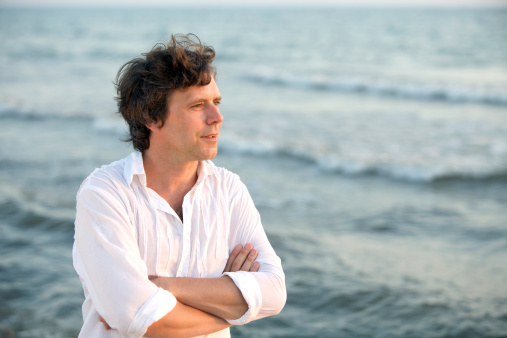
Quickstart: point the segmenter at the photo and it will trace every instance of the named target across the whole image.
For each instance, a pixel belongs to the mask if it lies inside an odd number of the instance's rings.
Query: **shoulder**
[[[129,167],[129,157],[127,157],[96,169],[83,181],[76,195],[76,229],[90,228],[89,224],[96,224],[104,228],[100,231],[111,235],[114,227],[118,229],[124,225],[128,228],[134,228],[133,218],[134,212],[135,193],[126,179],[125,168]]]
[[[214,174],[219,180],[227,182],[235,182],[240,181],[240,176],[225,168],[216,166],[210,161],[208,163],[212,165],[214,172]]]
[[[213,172],[214,180],[220,183],[223,188],[229,190],[231,193],[239,188],[243,188],[245,186],[241,180],[239,175],[225,168],[216,166],[210,161],[207,161],[209,166]]]
[[[128,184],[125,179],[124,172],[125,167],[129,157],[125,158],[97,168],[83,181],[78,191],[78,195],[85,191],[92,190],[99,192],[107,192],[112,193],[117,192],[128,186]]]
[[[251,197],[246,186],[242,181],[239,175],[225,168],[215,166],[211,161],[207,161],[213,166],[213,170],[212,180],[215,181],[215,184],[219,185],[219,189],[228,200],[232,201],[240,200]]]

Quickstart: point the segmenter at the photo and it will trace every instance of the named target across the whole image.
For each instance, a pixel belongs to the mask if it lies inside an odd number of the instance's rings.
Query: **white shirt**
[[[227,322],[237,325],[278,313],[284,305],[286,300],[285,279],[280,259],[275,253],[264,232],[259,215],[245,186],[236,175],[207,161],[199,163],[197,182],[183,199],[183,223],[165,200],[147,186],[141,153],[135,152],[126,158],[95,170],[83,183],[77,194],[77,207],[73,253],[74,267],[82,281],[85,297],[82,309],[84,323],[79,337],[141,337],[150,325],[172,310],[177,302],[173,295],[150,282],[147,276],[209,278],[224,276],[223,271],[230,252],[238,244],[252,243],[258,253],[259,271],[254,273],[241,271],[226,273],[239,289],[248,305],[248,310],[241,318]],[[230,337],[229,328],[207,336],[209,337]],[[114,330],[106,331],[98,319],[99,313]]]

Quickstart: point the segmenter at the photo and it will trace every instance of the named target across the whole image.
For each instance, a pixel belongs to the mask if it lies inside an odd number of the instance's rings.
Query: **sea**
[[[507,337],[507,9],[302,7],[208,7],[119,8],[0,8],[0,337],[76,337],[82,324],[81,309],[83,290],[70,258],[74,233],[75,195],[83,179],[97,167],[127,156],[133,148],[122,140],[127,129],[116,113],[114,81],[119,67],[177,33],[193,33],[216,50],[217,83],[223,98],[221,108],[224,119],[215,164],[236,172],[247,186],[258,209],[270,241],[282,260],[289,299],[280,315],[232,328],[232,337]]]

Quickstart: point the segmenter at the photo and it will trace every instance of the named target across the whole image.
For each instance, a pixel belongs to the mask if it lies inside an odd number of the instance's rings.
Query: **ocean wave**
[[[70,50],[66,48],[51,46],[43,46],[29,45],[19,49],[7,51],[3,55],[10,61],[34,61],[47,60],[64,62],[75,61],[88,61],[109,60],[127,60],[138,56],[139,52],[126,50],[106,48],[100,45],[94,46],[89,46],[85,51],[74,50]]]
[[[38,111],[16,108],[12,106],[2,102],[0,102],[0,119],[27,120],[50,120],[54,119],[83,120],[87,120],[92,121],[96,117],[88,115],[73,114],[73,115],[53,113],[49,113],[42,111]]]
[[[495,105],[507,105],[507,89],[484,85],[470,86],[472,85],[461,85],[413,82],[389,79],[358,77],[350,77],[314,78],[281,73],[269,70],[262,70],[247,74],[243,77],[249,81],[270,85],[306,89],[356,93],[383,96],[397,97],[409,99],[455,102],[465,102]]]
[[[104,118],[91,115],[77,114],[70,115],[62,114],[55,114],[25,110],[17,109],[0,102],[0,119],[5,119],[27,121],[39,121],[62,120],[85,122],[91,123],[94,130],[98,132],[103,132],[117,134],[121,134],[125,132],[126,128],[125,123],[120,119]]]
[[[487,180],[507,180],[507,167],[478,170],[462,167],[461,170],[436,168],[429,166],[417,166],[392,163],[384,163],[372,161],[366,161],[362,162],[358,160],[334,157],[296,150],[271,146],[248,145],[239,142],[231,143],[222,142],[219,146],[220,152],[253,156],[278,158],[283,157],[307,163],[315,166],[324,172],[355,176],[358,175],[368,175],[379,176],[401,181],[417,183],[431,183],[449,180],[484,181]]]
[[[127,127],[124,121],[120,119],[116,120],[113,120],[109,118],[93,118],[93,129],[98,132],[105,133],[110,133],[116,135],[124,135],[127,131]]]
[[[73,231],[73,218],[68,210],[55,210],[53,207],[51,210],[40,205],[14,198],[8,198],[0,201],[0,214],[3,222],[22,227],[31,228],[38,228],[47,230],[56,229],[69,231]]]

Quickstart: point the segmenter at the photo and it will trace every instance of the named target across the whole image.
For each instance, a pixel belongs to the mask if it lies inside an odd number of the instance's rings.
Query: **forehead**
[[[175,89],[169,94],[167,99],[170,104],[183,104],[190,103],[196,100],[213,100],[221,96],[216,83],[213,77],[208,85],[200,86],[196,85],[183,89]]]

